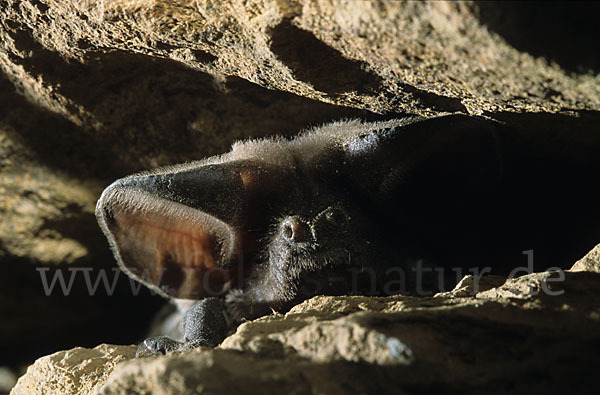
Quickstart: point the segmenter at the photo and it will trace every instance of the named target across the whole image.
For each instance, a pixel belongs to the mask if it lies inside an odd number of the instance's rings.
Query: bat
[[[242,321],[264,316],[274,310],[283,312],[313,295],[381,294],[434,292],[454,283],[470,268],[486,266],[494,273],[503,273],[523,262],[523,250],[534,249],[544,256],[557,257],[547,236],[553,232],[539,213],[548,207],[533,198],[515,198],[515,190],[526,196],[542,197],[556,179],[542,175],[553,172],[532,164],[513,130],[499,122],[480,117],[455,114],[432,118],[410,117],[374,122],[354,120],[333,123],[304,132],[291,140],[279,137],[235,143],[229,153],[199,161],[143,172],[116,181],[104,190],[97,204],[96,215],[122,271],[164,296],[194,306],[184,315],[184,339],[180,341],[163,336],[147,339],[138,347],[138,356],[161,354],[203,346],[215,346]],[[547,155],[536,156],[553,165]]]

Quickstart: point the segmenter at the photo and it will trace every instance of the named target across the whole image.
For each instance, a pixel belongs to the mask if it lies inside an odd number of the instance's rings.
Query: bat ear
[[[252,165],[232,161],[213,165],[190,164],[126,178],[116,181],[104,191],[97,205],[96,214],[103,230],[110,242],[120,267],[130,275],[161,294],[176,298],[196,299],[219,294],[237,284],[242,262],[243,228],[247,221],[248,210],[246,180],[252,173]]]
[[[499,124],[486,119],[458,114],[431,118],[412,118],[376,123],[375,127],[345,142],[344,148],[353,183],[362,187],[364,193],[376,201],[394,200],[399,202],[404,197],[412,196],[419,199],[434,201],[438,198],[448,199],[453,194],[464,198],[467,189],[482,190],[497,184],[502,172],[502,162],[496,135]]]

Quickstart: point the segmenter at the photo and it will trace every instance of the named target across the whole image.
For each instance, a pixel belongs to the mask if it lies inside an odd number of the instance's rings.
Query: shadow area
[[[198,159],[228,151],[233,141],[275,134],[292,135],[307,127],[345,118],[365,117],[372,114],[366,111],[323,103],[283,92],[269,90],[239,78],[230,77],[223,81],[216,81],[211,75],[187,67],[175,61],[114,50],[101,50],[89,52],[84,62],[68,61],[37,43],[28,30],[20,30],[13,34],[17,48],[29,51],[31,57],[24,59],[14,57],[10,59],[24,68],[27,74],[36,78],[65,98],[62,105],[69,111],[69,120],[54,114],[59,108],[43,109],[26,101],[11,87],[0,96],[4,110],[0,115],[17,125],[20,137],[35,154],[36,160],[77,177],[96,177],[107,181],[146,168]],[[60,100],[45,98],[51,107]]]
[[[600,174],[600,135],[598,131],[600,113],[587,111],[573,116],[542,113],[502,113],[486,114],[500,122],[473,118],[464,125],[474,130],[468,138],[452,140],[433,157],[423,162],[414,181],[404,187],[399,202],[406,212],[404,220],[406,244],[418,248],[417,256],[446,269],[461,268],[490,268],[492,274],[506,275],[516,268],[523,268],[527,271],[541,271],[551,267],[568,268],[600,242],[600,206],[598,202],[598,181]],[[493,145],[476,140],[491,131],[494,139]],[[451,274],[456,281],[456,273],[446,273]]]
[[[492,31],[500,35],[511,45],[521,51],[556,62],[566,70],[577,73],[600,73],[600,28],[597,19],[600,14],[600,4],[596,2],[584,1],[559,1],[555,2],[537,1],[486,1],[476,3],[479,13],[479,20]]]
[[[297,79],[309,83],[317,90],[335,95],[353,91],[360,93],[376,92],[382,82],[380,77],[367,71],[366,65],[359,61],[347,59],[340,53],[317,38],[310,32],[294,26],[291,21],[286,19],[269,31],[271,41],[270,50],[291,69]]]
[[[10,145],[2,147],[8,158],[0,157],[0,171],[4,165],[22,167],[38,164],[77,180],[99,180],[106,184],[133,172],[153,167],[194,160],[228,151],[232,142],[240,139],[261,137],[274,134],[291,135],[307,127],[345,118],[368,118],[375,115],[365,111],[326,104],[286,93],[268,90],[238,78],[217,81],[208,74],[185,67],[173,61],[115,51],[91,53],[84,64],[68,61],[38,45],[25,30],[17,36],[19,48],[30,50],[32,57],[25,59],[11,59],[67,100],[62,102],[69,112],[68,118],[57,115],[58,109],[52,107],[53,99],[44,97],[50,108],[43,108],[31,103],[19,94],[7,76],[0,75],[0,123],[9,140],[18,141],[23,148],[10,151]],[[133,295],[128,277],[121,272],[114,293],[108,296],[102,282],[96,295],[90,295],[82,272],[75,272],[72,292],[67,296],[63,295],[58,284],[50,295],[45,294],[36,262],[2,254],[3,274],[0,279],[0,309],[6,323],[0,332],[0,353],[4,358],[1,363],[17,368],[42,355],[77,346],[93,347],[99,343],[131,344],[140,340],[163,299],[149,293],[143,286],[138,295]],[[93,215],[82,211],[81,207],[73,207],[65,220],[47,221],[42,228],[82,243],[91,253],[73,266],[53,268],[47,274],[49,282],[61,269],[67,284],[74,268],[92,268],[91,279],[95,283],[101,270],[105,270],[111,285],[116,264]]]

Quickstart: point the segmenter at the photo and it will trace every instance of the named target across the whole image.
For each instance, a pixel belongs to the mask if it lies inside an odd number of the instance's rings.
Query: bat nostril
[[[289,224],[284,224],[283,229],[283,235],[284,235],[286,239],[290,240],[293,239],[294,235],[293,225]]]
[[[308,224],[296,217],[288,217],[283,221],[281,231],[282,235],[287,241],[297,243],[309,241],[311,234]]]

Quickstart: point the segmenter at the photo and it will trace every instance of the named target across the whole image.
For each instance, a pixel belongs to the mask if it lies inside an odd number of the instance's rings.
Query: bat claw
[[[174,340],[168,337],[164,336],[158,336],[156,337],[152,337],[145,340],[139,344],[136,353],[136,358],[141,358],[151,356],[161,355],[165,355],[174,351],[178,351],[182,349],[183,343]]]

